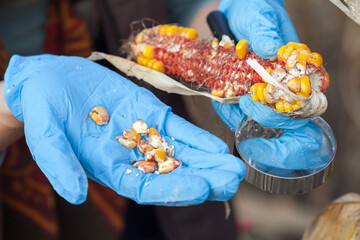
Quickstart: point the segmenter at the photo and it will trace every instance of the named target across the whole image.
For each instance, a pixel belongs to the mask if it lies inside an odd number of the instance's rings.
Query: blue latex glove
[[[263,138],[251,138],[241,142],[238,147],[241,153],[248,160],[256,163],[263,170],[269,172],[273,169],[306,170],[322,167],[328,163],[328,147],[323,141],[323,130],[308,120],[310,119],[298,120],[276,113],[265,105],[258,102],[253,101],[249,95],[245,95],[240,98],[239,104],[240,108],[233,108],[234,114],[240,116],[235,122],[235,117],[223,117],[230,120],[228,124],[235,130],[235,123],[241,123],[247,115],[258,123],[266,127],[275,128],[280,128],[284,130],[283,134],[278,138],[267,139]],[[226,105],[214,104],[216,110],[216,107],[223,107]],[[230,116],[230,113],[222,110],[221,114],[228,113]]]
[[[268,59],[275,55],[278,49],[283,45],[290,41],[299,42],[299,40],[295,29],[285,9],[284,1],[280,0],[222,0],[219,5],[219,10],[222,11],[227,18],[230,28],[237,40],[245,39],[249,42],[250,50],[254,52],[257,56]]]
[[[137,86],[116,73],[84,58],[47,55],[24,57],[15,55],[11,59],[5,77],[4,93],[7,104],[14,115],[24,123],[26,140],[33,157],[56,191],[68,201],[75,204],[85,201],[88,187],[87,177],[92,179],[112,189],[121,195],[134,200],[141,204],[180,206],[198,204],[208,200],[224,201],[232,197],[236,192],[245,172],[245,167],[242,161],[229,154],[226,144],[216,137],[172,113],[170,108],[162,103],[151,92]],[[169,143],[175,146],[175,158],[180,159],[184,165],[167,174],[144,173],[129,164],[134,160],[144,159],[136,150],[126,148],[118,143],[115,137],[122,134],[124,129],[131,129],[132,122],[142,118],[151,128],[157,125],[160,134],[166,136]],[[104,106],[109,111],[110,121],[105,127],[96,125],[88,116],[89,110],[96,105]]]

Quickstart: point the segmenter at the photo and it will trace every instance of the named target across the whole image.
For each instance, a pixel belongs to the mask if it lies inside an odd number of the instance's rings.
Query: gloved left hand
[[[198,204],[208,200],[224,201],[229,199],[236,193],[238,186],[244,175],[245,169],[243,162],[228,153],[228,148],[224,142],[207,132],[198,128],[172,113],[170,108],[162,103],[151,93],[145,89],[138,87],[118,74],[84,58],[47,55],[24,57],[15,55],[11,59],[5,77],[4,93],[7,104],[14,115],[24,123],[26,140],[35,161],[58,193],[71,203],[79,204],[87,198],[88,177],[114,190],[119,194],[142,204],[181,206]],[[131,124],[140,118],[151,127],[157,126],[160,134],[166,136],[169,143],[175,146],[175,158],[180,159],[184,165],[165,175],[144,173],[129,164],[134,160],[144,159],[136,151],[120,145],[114,137],[121,135],[124,129],[131,129]],[[88,116],[90,109],[97,105],[105,107],[110,114],[110,121],[105,127],[96,125]]]

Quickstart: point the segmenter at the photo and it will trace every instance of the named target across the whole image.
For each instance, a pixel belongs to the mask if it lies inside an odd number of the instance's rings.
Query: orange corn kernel
[[[135,141],[136,142],[140,140],[141,138],[141,136],[135,132],[134,132],[130,130],[125,129],[123,132],[123,136],[128,139],[132,141]]]
[[[245,39],[243,39],[239,41],[236,46],[236,52],[239,59],[243,59],[248,52],[248,49],[249,45],[247,40]]]
[[[283,54],[285,50],[286,46],[285,45],[281,47],[280,47],[278,51],[277,52],[277,56],[279,60],[284,62],[286,60],[283,58]]]
[[[109,121],[109,117],[108,113],[106,109],[102,107],[96,106],[89,112],[90,117],[92,118],[97,125],[106,125]]]
[[[153,67],[153,64],[158,60],[154,59],[150,59],[146,64],[146,67],[151,68]]]
[[[323,60],[320,54],[315,52],[313,52],[307,60],[308,63],[312,64],[316,67],[320,67],[323,63]]]
[[[148,161],[142,160],[138,162],[133,165],[139,169],[139,170],[144,172],[147,173],[151,173],[155,171],[156,167],[156,163],[152,161]]]
[[[165,152],[163,148],[159,148],[155,150],[155,159],[158,163],[163,162],[164,162],[165,158]]]
[[[159,173],[168,173],[172,171],[176,168],[175,163],[175,159],[174,159],[170,157],[167,157],[165,161],[158,164],[159,165],[158,168]]]
[[[174,36],[178,35],[178,31],[179,31],[178,27],[174,25],[171,25],[167,27],[165,31],[166,35],[169,36]]]
[[[211,94],[218,97],[224,97],[225,95],[225,91],[222,89],[212,89]]]
[[[143,153],[146,153],[153,150],[153,149],[154,148],[149,145],[145,143],[145,140],[141,140],[139,141],[137,146],[139,151]]]

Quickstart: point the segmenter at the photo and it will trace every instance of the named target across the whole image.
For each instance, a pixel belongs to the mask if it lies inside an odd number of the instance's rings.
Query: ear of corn
[[[327,73],[322,65],[323,60],[320,54],[313,52],[303,43],[290,42],[284,46],[280,47],[274,60],[263,59],[248,50],[248,42],[244,39],[235,44],[231,39],[224,35],[220,42],[216,38],[209,42],[198,40],[196,30],[174,25],[162,25],[144,30],[136,36],[131,48],[133,50],[132,55],[136,56],[139,64],[160,72],[180,81],[196,86],[203,86],[209,88],[212,95],[219,97],[227,97],[240,96],[250,93],[253,100],[261,102],[276,110],[285,114],[292,112],[299,118],[310,116],[298,110],[309,104],[311,97],[327,90],[330,81]],[[272,77],[282,85],[282,90],[277,86],[272,86],[272,92],[267,90],[267,83],[245,61],[250,58],[255,59]],[[292,104],[297,100],[303,100],[309,98],[301,105]],[[324,106],[312,106],[320,109]],[[282,100],[286,100],[283,104]]]

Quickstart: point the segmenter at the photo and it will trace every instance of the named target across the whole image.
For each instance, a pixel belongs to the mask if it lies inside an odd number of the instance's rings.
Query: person
[[[75,204],[83,203],[87,197],[88,178],[112,189],[119,194],[142,204],[177,206],[196,205],[207,201],[202,208],[201,216],[205,216],[204,211],[209,208],[213,212],[212,221],[218,217],[224,218],[223,204],[214,204],[208,201],[225,201],[235,194],[245,172],[244,164],[237,158],[229,154],[227,146],[219,139],[189,123],[171,112],[170,108],[159,101],[154,95],[143,89],[136,86],[128,80],[108,69],[82,58],[47,55],[37,55],[27,53],[32,57],[22,57],[15,54],[11,59],[5,75],[5,82],[1,86],[4,93],[2,97],[2,149],[22,135],[24,126],[26,138],[32,157],[58,193],[68,201]],[[131,160],[139,158],[134,152],[120,146],[113,137],[132,125],[139,117],[152,126],[157,125],[160,133],[175,138],[168,141],[176,147],[176,157],[182,158],[183,166],[170,174],[160,175],[152,175],[139,172],[130,165]],[[58,1],[59,5],[51,5],[50,17],[58,21],[48,21],[45,41],[37,48],[26,48],[35,51],[45,45],[46,52],[69,55],[86,55],[89,51],[89,37],[84,34],[80,36],[74,35],[85,28],[77,28],[77,32],[70,28],[79,26],[79,19],[74,17],[73,12],[62,12],[70,6],[64,1]],[[110,122],[103,130],[94,125],[89,124],[88,111],[85,101],[92,106],[98,104],[105,105],[110,114]],[[16,45],[16,41],[10,41],[12,34],[2,34],[5,46]],[[179,207],[177,212],[188,212],[186,217],[182,221],[186,221],[196,208],[192,208],[188,211]],[[225,227],[227,234],[233,235],[234,228]],[[196,159],[197,163],[191,169],[189,159]],[[27,112],[31,106],[37,106],[34,114]],[[58,230],[50,226],[49,231],[56,235]],[[90,133],[99,132],[101,137],[93,137]],[[3,167],[12,167],[5,159]],[[193,237],[198,236],[198,230],[192,232]],[[60,20],[69,20],[62,26]],[[5,25],[7,30],[15,25]],[[9,48],[13,55],[16,48]],[[14,156],[10,150],[6,156]],[[36,101],[31,95],[40,97]],[[61,31],[54,33],[54,28]],[[126,174],[130,168],[132,173]],[[86,43],[82,45],[73,43]]]

